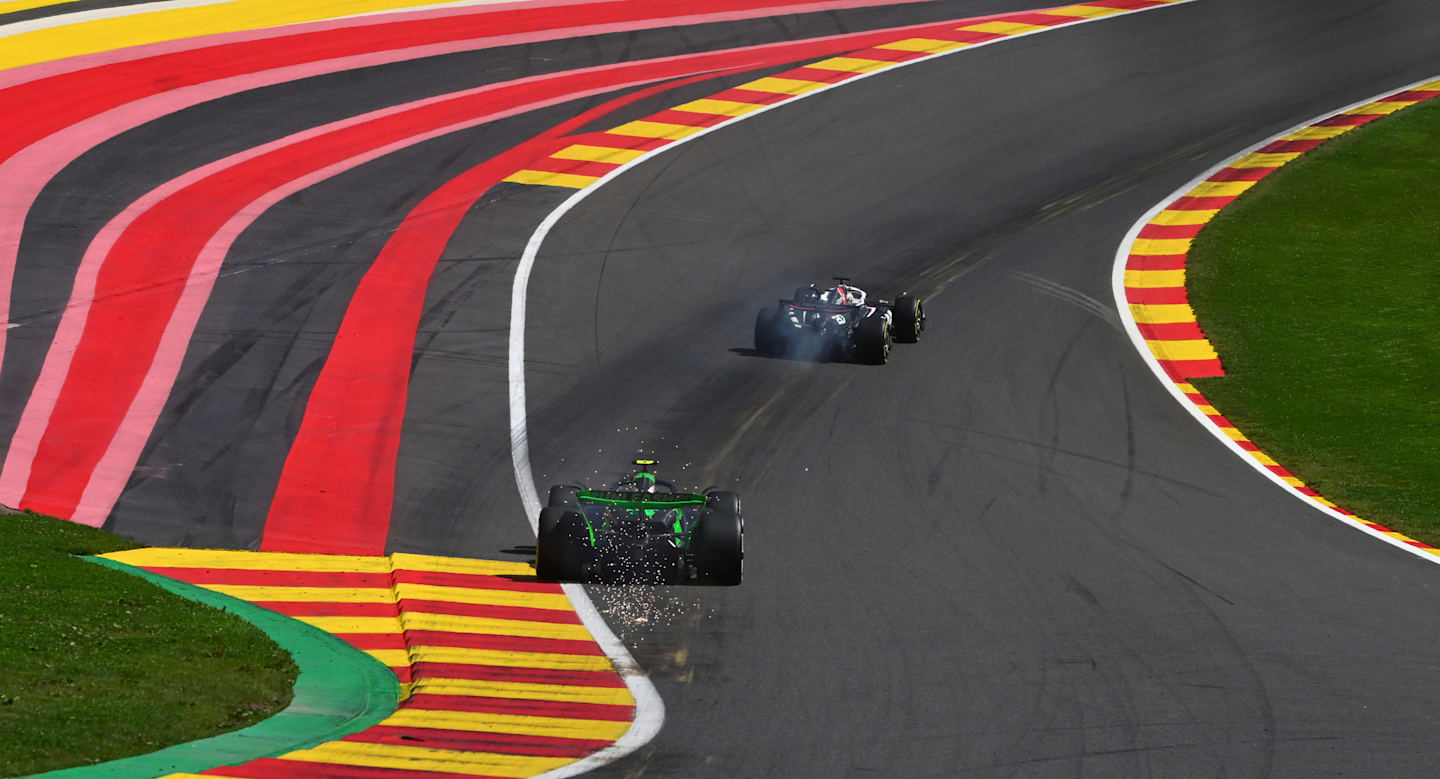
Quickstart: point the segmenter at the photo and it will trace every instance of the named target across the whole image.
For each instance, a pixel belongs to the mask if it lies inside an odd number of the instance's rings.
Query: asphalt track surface
[[[1216,443],[1157,383],[1120,328],[1109,293],[1114,250],[1133,220],[1171,191],[1235,150],[1321,112],[1440,72],[1440,9],[1427,0],[1365,3],[1204,1],[1009,41],[876,76],[765,113],[660,155],[601,188],[562,220],[543,247],[530,282],[527,381],[535,481],[613,480],[634,453],[653,453],[682,486],[733,485],[746,497],[747,577],[741,588],[592,588],[592,596],[658,683],[668,714],[657,740],[601,774],[715,776],[1215,776],[1426,775],[1440,756],[1440,684],[1433,659],[1440,592],[1435,566],[1357,533],[1284,494]],[[165,413],[108,527],[152,543],[254,546],[287,439],[360,271],[398,218],[440,181],[581,109],[565,106],[424,144],[296,195],[261,218],[234,247]],[[398,468],[390,550],[483,556],[527,555],[532,542],[510,471],[505,365],[510,277],[534,224],[570,192],[514,185],[473,208],[432,279],[416,353]],[[165,178],[279,134],[302,107],[307,125],[393,101],[385,87],[412,99],[470,71],[450,62],[342,90],[302,84],[190,112],[100,148],[48,188],[27,226],[27,241],[65,246],[68,225],[93,223]],[[887,367],[774,361],[749,352],[755,311],[798,285],[842,272],[879,295],[907,288],[926,295],[931,325],[920,345],[898,345]],[[0,393],[22,393],[44,352],[18,347],[7,353]],[[36,296],[10,343],[43,342],[46,296]],[[66,269],[32,261],[25,289],[63,291]],[[17,412],[8,394],[0,415],[6,440]],[[100,179],[133,193],[93,190]],[[125,175],[102,175],[128,158]]]

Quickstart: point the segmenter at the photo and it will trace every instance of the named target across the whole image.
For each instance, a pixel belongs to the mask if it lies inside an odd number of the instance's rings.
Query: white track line
[[[1432,77],[1390,90],[1316,116],[1250,146],[1209,169],[1178,189],[1144,214],[1130,229],[1118,247],[1112,273],[1112,292],[1123,323],[1133,345],[1168,392],[1219,441],[1267,479],[1313,508],[1387,543],[1430,562],[1440,564],[1440,558],[1388,535],[1334,509],[1317,502],[1267,468],[1243,449],[1191,402],[1164,370],[1147,345],[1130,310],[1124,284],[1124,275],[1131,247],[1142,229],[1161,211],[1201,183],[1242,157],[1285,136],[1311,126],[1320,121],[1392,94],[1405,91],[1436,79]]]
[[[536,257],[547,236],[562,217],[591,194],[630,169],[658,155],[746,119],[861,80],[936,59],[1037,34],[1072,28],[1081,24],[1118,19],[1145,12],[1186,5],[1198,0],[1177,0],[1166,5],[1128,11],[1025,32],[919,58],[860,75],[736,117],[666,145],[618,167],[586,187],[575,192],[545,218],[530,237],[516,271],[512,288],[508,367],[512,462],[517,488],[533,533],[538,531],[538,517],[541,507],[530,464],[524,364],[527,287]],[[579,761],[539,775],[545,779],[575,776],[617,760],[649,742],[659,732],[664,720],[664,705],[654,685],[602,618],[580,584],[564,584],[564,588],[584,623],[615,665],[636,700],[636,716],[631,728],[614,744]]]

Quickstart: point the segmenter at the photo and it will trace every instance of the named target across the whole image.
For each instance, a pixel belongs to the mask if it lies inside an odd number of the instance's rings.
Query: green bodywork
[[[624,491],[580,490],[576,495],[583,508],[585,503],[605,505],[627,510],[642,512],[647,519],[652,518],[658,511],[691,507],[699,508],[705,506],[706,500],[703,495],[676,493],[656,493]],[[672,531],[682,538],[684,548],[689,549],[690,537],[678,516],[672,526]],[[582,510],[580,514],[585,520],[592,547],[596,542],[596,530],[587,513]],[[653,479],[653,475],[643,473],[638,476],[649,476]]]

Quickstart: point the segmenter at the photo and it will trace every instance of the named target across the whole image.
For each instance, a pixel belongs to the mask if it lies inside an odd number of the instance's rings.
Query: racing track
[[[664,154],[604,187],[565,217],[543,247],[530,286],[530,438],[537,481],[615,473],[617,461],[640,445],[688,469],[694,484],[739,482],[750,513],[746,585],[731,591],[594,592],[659,683],[668,722],[653,746],[613,770],[712,776],[956,775],[1421,775],[1440,751],[1432,647],[1437,634],[1436,568],[1331,521],[1265,482],[1174,406],[1119,331],[1107,292],[1114,248],[1136,215],[1225,154],[1301,119],[1440,70],[1440,13],[1427,3],[1280,3],[1266,9],[1220,0],[1065,30],[955,56],[829,92]],[[898,346],[890,366],[805,365],[747,355],[755,309],[804,281],[842,271],[887,293],[905,285],[930,295],[931,329],[919,347]],[[466,543],[497,550],[525,543],[525,534],[479,525]],[[476,495],[505,488],[500,475],[475,487]]]
[[[1127,227],[1158,199],[1234,150],[1316,113],[1440,71],[1440,12],[1429,1],[1204,1],[1010,41],[880,75],[757,116],[651,159],[597,191],[562,220],[543,246],[530,286],[527,336],[530,443],[536,482],[611,477],[637,449],[656,453],[682,484],[738,484],[749,514],[747,582],[739,589],[591,590],[656,680],[668,711],[658,739],[607,773],[686,776],[1221,775],[1423,775],[1440,755],[1440,695],[1430,651],[1438,635],[1436,568],[1326,519],[1260,478],[1181,412],[1134,352],[1110,307],[1110,263]],[[421,144],[294,195],[238,239],[155,434],[109,525],[123,533],[164,543],[254,545],[298,412],[359,276],[398,218],[441,182],[581,110],[565,105]],[[510,274],[533,225],[569,191],[513,185],[469,215],[446,250],[426,298],[398,462],[390,550],[521,558],[532,541],[509,467],[505,363]],[[66,225],[101,223],[151,187],[231,151],[370,108],[464,88],[489,54],[374,68],[363,90],[345,91],[345,74],[224,99],[140,128],[83,158],[43,192],[21,252],[21,281],[43,291],[10,343],[43,342],[66,270],[25,262],[38,248],[78,257],[84,240]],[[897,346],[890,366],[812,365],[750,356],[750,328],[759,305],[837,271],[886,296],[903,285],[927,295],[931,329],[919,346]],[[697,38],[655,34],[534,50],[543,69],[611,61],[637,39],[667,53],[695,48]],[[16,382],[39,371],[43,348],[6,353],[5,439],[16,424]],[[695,28],[716,46],[762,34],[759,25]],[[634,106],[651,112],[716,90],[714,82]],[[105,178],[124,153],[141,155],[146,173]],[[859,18],[836,14],[827,35]]]

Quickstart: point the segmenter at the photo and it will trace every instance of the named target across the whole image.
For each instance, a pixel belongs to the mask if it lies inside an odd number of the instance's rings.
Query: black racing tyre
[[[580,509],[577,495],[580,488],[568,485],[555,485],[550,488],[547,501],[547,506],[554,507],[561,507],[576,511]]]
[[[855,358],[860,362],[876,365],[887,363],[890,345],[890,334],[889,323],[880,315],[873,315],[861,321],[855,332]]]
[[[738,493],[726,490],[712,490],[705,493],[706,504],[711,510],[741,516],[741,500]]]
[[[784,339],[778,334],[777,321],[780,315],[779,310],[763,309],[758,313],[755,324],[754,338],[756,352],[766,356],[776,356],[782,353],[784,349]]]
[[[905,343],[917,343],[925,325],[923,302],[919,297],[905,293],[897,296],[893,306],[893,316],[894,328],[893,337],[895,341]]]
[[[588,552],[588,535],[583,517],[577,512],[554,506],[548,506],[542,509],[539,517],[536,548],[536,573],[539,578],[560,581],[573,581],[582,578],[584,565]]]
[[[740,515],[706,509],[695,526],[691,536],[690,551],[701,582],[727,586],[740,585],[743,574],[743,524]]]

